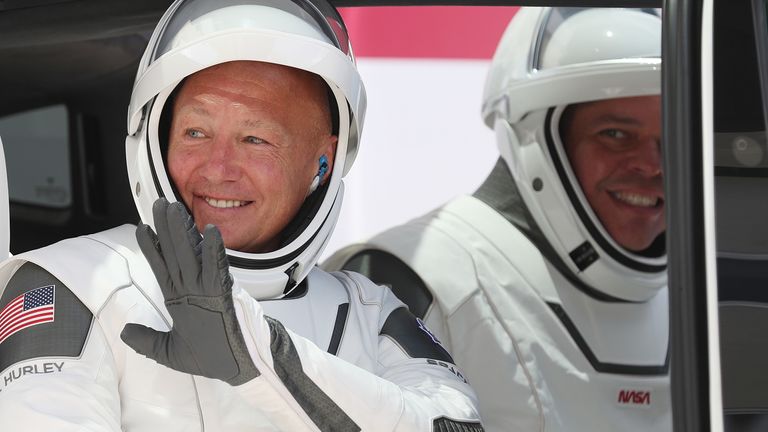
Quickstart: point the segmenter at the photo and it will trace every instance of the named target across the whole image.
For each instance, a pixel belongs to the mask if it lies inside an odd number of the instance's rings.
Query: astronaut
[[[343,192],[342,179],[355,158],[367,100],[339,12],[323,0],[176,0],[161,19],[140,62],[128,112],[127,162],[132,193],[143,222],[68,240],[14,257],[0,265],[0,420],[3,430],[54,431],[255,431],[259,430],[388,431],[481,431],[474,395],[450,356],[390,290],[350,272],[327,273],[314,266],[337,220]]]
[[[326,269],[347,268],[366,274],[375,282],[392,285],[394,291],[451,352],[477,394],[486,431],[671,431],[668,365],[668,334],[664,202],[660,155],[661,119],[660,84],[661,20],[652,10],[559,8],[522,8],[508,25],[493,59],[484,91],[482,113],[485,123],[494,130],[501,157],[486,180],[472,196],[459,197],[433,212],[337,252],[323,264]]]

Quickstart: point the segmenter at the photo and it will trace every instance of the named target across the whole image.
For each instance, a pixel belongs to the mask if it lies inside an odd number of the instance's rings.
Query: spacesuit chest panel
[[[558,271],[519,230],[476,200],[466,199],[456,201],[445,208],[455,221],[452,231],[463,243],[472,245],[473,259],[478,270],[479,285],[492,304],[499,308],[499,316],[508,317],[535,310],[537,315],[541,314],[557,322],[556,329],[566,330],[571,344],[577,345],[584,356],[598,372],[638,375],[664,375],[666,371],[668,329],[667,294],[665,288],[647,302],[607,302],[593,298],[577,288]],[[543,323],[541,317],[530,317],[534,321]]]
[[[666,289],[646,303],[606,303],[590,297],[570,284],[515,227],[468,201],[452,207],[444,219],[453,222],[451,232],[473,251],[472,258],[477,271],[477,293],[448,319],[453,340],[464,340],[460,345],[475,348],[458,350],[457,362],[469,364],[465,369],[485,404],[486,413],[493,411],[493,418],[503,418],[505,410],[513,409],[506,401],[519,400],[520,406],[527,404],[540,412],[547,430],[669,430],[669,385],[666,362],[667,344],[667,317]],[[471,355],[483,346],[508,352],[495,354],[494,359],[515,359],[520,369],[499,364],[497,375],[488,375]],[[494,380],[509,381],[510,394],[501,393]],[[584,417],[583,412],[602,412],[600,424]],[[574,405],[571,400],[573,394],[578,394],[580,402]]]
[[[266,315],[278,320],[288,329],[312,341],[317,345],[334,354],[338,352],[339,344],[347,322],[350,311],[350,296],[346,289],[336,278],[322,271],[312,270],[306,278],[307,289],[300,296],[275,300],[262,300],[260,303]]]
[[[585,295],[567,282],[543,257],[536,247],[516,228],[485,204],[473,198],[463,197],[450,203],[429,217],[419,221],[418,256],[407,260],[433,290],[437,301],[441,303],[454,357],[480,397],[483,417],[490,420],[489,430],[540,429],[548,431],[565,430],[669,430],[669,399],[666,369],[656,370],[666,359],[666,304],[665,290],[649,305],[603,304]],[[425,262],[445,262],[447,253],[461,253],[474,271],[465,273],[421,265]],[[633,375],[595,369],[592,361],[595,357],[605,364],[620,363],[650,367],[651,374]],[[625,350],[639,335],[648,345]],[[574,315],[567,327],[555,309]],[[390,250],[399,251],[397,245],[387,244],[384,235],[375,240]],[[584,412],[604,413],[599,424]],[[578,403],[574,403],[573,395],[578,395]]]
[[[606,373],[647,376],[668,374],[668,300],[666,288],[661,289],[656,295],[646,302],[606,302],[594,299],[571,285],[553,266],[549,266],[559,297],[559,303],[549,303],[550,307],[557,316],[574,341],[589,360],[595,370]]]

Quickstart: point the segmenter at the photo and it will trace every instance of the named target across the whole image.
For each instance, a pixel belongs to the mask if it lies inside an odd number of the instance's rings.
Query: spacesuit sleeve
[[[28,262],[20,267],[8,282],[0,299],[0,428],[10,431],[120,431],[120,406],[114,362],[105,335],[89,310],[64,284],[42,268]]]
[[[482,431],[474,394],[446,352],[426,329],[419,329],[419,322],[389,290],[376,287],[381,292],[380,315],[373,318],[380,332],[378,339],[378,371],[372,373],[328,353],[311,342],[287,329],[278,321],[264,315],[259,303],[239,289],[234,294],[236,312],[250,355],[262,376],[235,388],[253,405],[272,417],[272,421],[282,429],[333,431]]]

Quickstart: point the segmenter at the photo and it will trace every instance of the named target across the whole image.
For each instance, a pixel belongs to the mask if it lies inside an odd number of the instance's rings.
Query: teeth
[[[246,204],[246,201],[234,200],[219,200],[208,197],[204,197],[206,202],[213,207],[220,208],[230,208],[239,207]]]
[[[612,195],[616,198],[622,201],[631,205],[642,207],[653,207],[657,205],[659,199],[656,197],[649,196],[631,193],[621,192],[613,192]]]

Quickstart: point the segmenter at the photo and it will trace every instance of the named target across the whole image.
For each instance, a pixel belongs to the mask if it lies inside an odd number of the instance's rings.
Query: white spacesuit
[[[164,280],[143,245],[140,231],[153,232],[147,225],[127,225],[18,255],[0,267],[0,429],[36,431],[254,431],[258,430],[389,431],[481,431],[474,394],[444,348],[389,290],[351,272],[325,273],[314,265],[336,222],[343,192],[342,178],[354,159],[365,108],[365,93],[354,63],[344,25],[335,9],[323,1],[231,1],[177,0],[159,22],[141,62],[129,108],[127,154],[130,183],[142,220],[157,231],[165,265],[178,258],[178,273]],[[326,184],[316,184],[293,222],[284,231],[282,246],[269,253],[246,253],[223,249],[221,237],[206,232],[204,241],[187,215],[186,226],[173,223],[181,218],[163,219],[157,209],[186,215],[168,175],[164,155],[164,109],[169,96],[184,78],[205,68],[234,60],[257,60],[312,71],[326,80],[339,134],[334,167]],[[192,268],[196,255],[198,276],[183,283],[220,288],[219,293],[168,298],[169,283]],[[193,357],[175,356],[179,346],[141,343],[148,333],[174,338],[181,326],[195,329],[192,339],[173,339],[192,350]]]
[[[560,135],[559,118],[570,103],[660,94],[661,19],[652,11],[562,8],[522,8],[508,27],[493,59],[484,95],[483,116],[487,125],[495,129],[501,158],[475,195],[460,197],[433,212],[337,252],[322,265],[328,270],[343,268],[361,272],[377,282],[387,284],[427,324],[450,351],[478,395],[481,414],[486,431],[671,431],[668,367],[668,316],[664,235],[659,236],[647,250],[633,253],[614,242],[590,207],[573,172]]]

